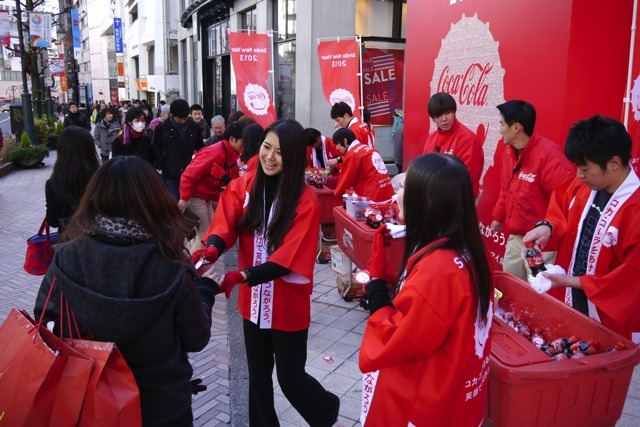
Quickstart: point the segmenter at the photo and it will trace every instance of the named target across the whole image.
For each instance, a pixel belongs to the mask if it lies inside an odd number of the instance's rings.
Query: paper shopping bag
[[[25,311],[21,312],[13,308],[0,329],[0,398],[0,427],[9,426],[74,426],[78,419],[93,366],[93,361],[88,357],[68,346],[43,326],[38,327]]]
[[[134,377],[129,367],[114,343],[74,339],[64,339],[67,344],[92,359],[94,363],[94,368],[88,386],[78,423],[78,427],[119,427],[137,427],[142,426],[139,390]]]

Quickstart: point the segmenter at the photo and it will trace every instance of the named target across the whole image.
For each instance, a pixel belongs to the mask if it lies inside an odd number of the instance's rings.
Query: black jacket
[[[200,128],[191,118],[187,123],[186,133],[183,141],[173,119],[171,117],[157,125],[154,131],[153,144],[153,160],[156,168],[162,171],[163,178],[172,181],[179,181],[182,173],[189,164],[195,151],[199,150],[204,147]]]
[[[76,126],[84,128],[91,132],[91,123],[87,115],[81,112],[74,113],[76,114],[68,113],[65,117],[63,123],[63,128],[66,128],[70,126]]]
[[[140,138],[136,138],[132,134],[130,144],[131,145],[125,146],[123,142],[123,136],[121,133],[114,141],[112,145],[112,153],[113,157],[118,156],[137,156],[152,164],[153,164],[152,156],[153,156],[151,140],[145,133]]]
[[[76,209],[79,203],[69,192],[55,184],[51,178],[46,181],[45,186],[46,212],[46,218],[50,227],[58,227],[60,232],[65,228]]]
[[[198,278],[193,268],[187,269],[164,259],[155,241],[108,240],[105,236],[86,237],[77,240],[56,245],[54,260],[42,282],[34,309],[35,319],[39,318],[54,276],[56,280],[53,295],[46,311],[46,317],[56,319],[59,312],[59,291],[61,291],[75,316],[83,336],[94,336],[97,341],[115,342],[133,373],[140,390],[143,424],[149,426],[171,422],[191,410],[191,391],[190,380],[193,372],[186,353],[200,351],[209,343],[211,330],[211,310],[215,296],[213,281]]]

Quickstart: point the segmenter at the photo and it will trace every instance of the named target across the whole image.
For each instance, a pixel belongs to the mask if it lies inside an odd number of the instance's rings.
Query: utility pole
[[[26,61],[27,55],[25,48],[24,34],[22,22],[22,10],[20,0],[15,0],[16,6],[18,28],[21,58],[22,70],[23,90],[21,98],[22,102],[23,119],[24,131],[26,131],[32,144],[36,144],[35,136],[33,110],[32,108],[31,95],[29,91],[27,79]]]

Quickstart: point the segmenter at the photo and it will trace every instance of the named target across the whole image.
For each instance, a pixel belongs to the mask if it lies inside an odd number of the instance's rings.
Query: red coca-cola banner
[[[508,229],[494,234],[489,227],[499,192],[501,159],[505,148],[499,129],[500,115],[495,106],[510,99],[523,99],[533,104],[537,111],[536,132],[562,145],[570,128],[576,121],[598,113],[620,120],[624,119],[623,102],[627,77],[632,21],[633,0],[622,0],[608,3],[573,0],[559,2],[552,0],[512,0],[506,3],[487,0],[462,1],[456,0],[425,0],[408,3],[405,90],[404,165],[421,153],[427,134],[435,129],[427,114],[426,105],[431,95],[441,90],[450,93],[457,101],[457,118],[478,135],[483,144],[485,160],[477,209],[482,232],[487,246],[498,263],[502,260]],[[635,156],[639,156],[640,120],[640,56],[637,52],[640,41],[640,33],[636,33],[636,50],[632,80],[632,108],[629,117],[629,131],[634,139]],[[513,31],[515,21],[519,31]]]
[[[242,111],[255,119],[257,123],[266,128],[276,120],[276,116],[272,96],[267,87],[267,80],[271,66],[271,56],[270,39],[268,35],[264,34],[232,32],[229,36],[229,43],[236,84],[239,103]]]
[[[397,109],[403,109],[403,103],[404,51],[395,49],[377,49],[367,48],[362,51],[363,75],[363,88],[364,106],[371,112],[371,125],[393,125],[393,112]]]
[[[323,90],[326,98],[331,106],[341,101],[350,105],[354,115],[360,117],[360,83],[358,75],[359,71],[359,42],[355,40],[337,40],[333,41],[324,41],[319,43],[318,48],[318,55],[322,79]]]

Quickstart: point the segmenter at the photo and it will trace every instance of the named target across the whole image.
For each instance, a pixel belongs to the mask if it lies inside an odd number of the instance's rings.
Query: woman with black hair
[[[122,130],[116,138],[112,145],[112,156],[137,156],[152,164],[152,149],[150,136],[146,133],[147,125],[146,117],[142,108],[136,107],[132,107],[127,110],[125,117],[125,121]]]
[[[479,230],[470,176],[464,164],[454,156],[432,153],[414,159],[407,170],[403,186],[398,193],[399,216],[406,223],[406,237],[402,273],[397,280],[384,255],[386,227],[381,227],[376,234],[368,267],[372,280],[366,287],[370,312],[359,355],[360,370],[364,373],[362,420],[363,426],[429,425],[440,426],[477,426],[482,424],[487,396],[493,288],[492,272]],[[387,284],[395,284],[395,298],[391,299]]]
[[[107,161],[94,175],[64,235],[69,241],[56,246],[54,259],[41,284],[34,310],[35,318],[39,318],[44,310],[45,319],[55,321],[57,333],[61,328],[64,335],[69,337],[67,329],[60,325],[61,310],[59,292],[63,295],[77,323],[82,337],[93,340],[115,342],[136,380],[140,393],[143,426],[193,427],[193,418],[191,404],[193,371],[187,353],[203,350],[211,337],[211,310],[219,289],[213,269],[198,277],[184,249],[184,235],[188,233],[187,226],[157,171],[148,163],[135,156],[120,156]],[[52,286],[51,298],[46,306],[47,297]]]
[[[100,160],[96,151],[93,138],[87,129],[75,126],[71,126],[64,129],[60,134],[57,145],[57,157],[51,177],[45,182],[46,216],[48,224],[52,227],[58,227],[59,231],[63,231],[77,207],[88,183],[95,172],[100,166]]]
[[[258,155],[260,164],[255,172],[250,172],[231,182],[222,195],[212,225],[207,232],[209,245],[205,255],[211,262],[238,240],[238,265],[241,270],[228,272],[224,277],[221,288],[228,297],[235,286],[240,284],[238,306],[242,317],[249,375],[249,422],[251,426],[279,426],[274,406],[272,375],[275,361],[278,382],[286,398],[310,426],[331,426],[337,419],[339,408],[339,398],[324,389],[315,379],[305,372],[308,330],[310,323],[310,308],[319,221],[319,205],[314,193],[305,185],[306,150],[303,127],[294,120],[278,120],[268,127]]]
[[[243,146],[243,151],[240,157],[240,170],[242,175],[249,171],[255,171],[258,166],[258,153],[263,140],[263,136],[264,130],[260,124],[253,123],[246,126],[245,127],[242,132]]]
[[[199,150],[181,175],[179,190],[180,198],[177,205],[183,213],[188,207],[198,218],[198,231],[189,248],[193,252],[204,247],[202,241],[210,225],[214,215],[214,211],[224,187],[233,179],[239,177],[238,160],[243,149],[243,125],[238,122],[232,122],[225,130],[224,136],[222,141]]]

